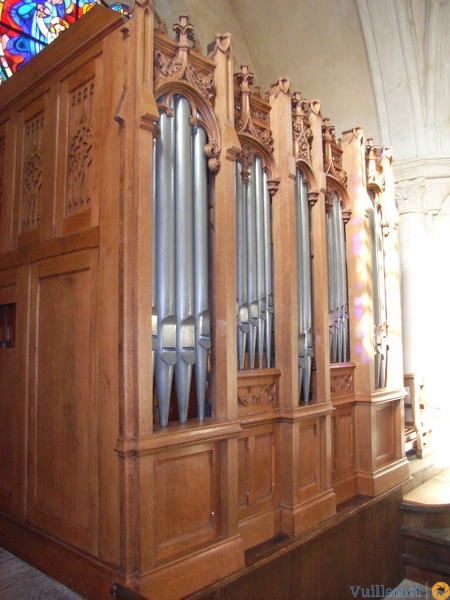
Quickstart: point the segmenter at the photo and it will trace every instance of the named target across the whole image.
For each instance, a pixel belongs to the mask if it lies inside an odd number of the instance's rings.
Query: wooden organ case
[[[108,598],[112,585],[150,597],[174,599],[186,596],[246,567],[246,551],[280,536],[293,538],[335,516],[338,505],[360,493],[373,498],[395,487],[409,476],[402,443],[404,394],[401,352],[396,218],[390,152],[366,142],[360,127],[346,133],[336,142],[333,125],[322,116],[320,101],[308,101],[290,89],[289,79],[280,79],[264,97],[254,86],[248,67],[236,72],[229,34],[218,36],[207,57],[200,51],[187,16],[174,26],[174,39],[156,21],[152,3],[138,2],[131,20],[98,6],[0,88],[0,299],[1,319],[0,372],[0,543],[89,598]]]

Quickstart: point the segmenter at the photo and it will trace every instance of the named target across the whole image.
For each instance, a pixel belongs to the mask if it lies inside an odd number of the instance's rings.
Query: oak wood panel
[[[239,600],[243,598],[273,599],[282,600],[322,598],[351,599],[353,595],[350,586],[369,587],[373,584],[384,584],[387,589],[395,587],[403,578],[403,569],[401,559],[401,513],[400,506],[402,495],[401,487],[371,501],[363,500],[351,500],[343,506],[337,516],[317,528],[291,540],[281,539],[247,552],[247,568],[210,587],[188,597],[209,600],[220,597],[221,600]]]
[[[53,259],[36,264],[33,269],[31,295],[31,324],[30,437],[28,515],[30,521],[59,537],[95,554],[97,550],[98,522],[98,471],[97,442],[98,438],[95,389],[96,345],[95,318],[96,278],[96,251],[87,251]]]
[[[269,423],[245,428],[239,441],[239,462],[238,479],[239,483],[238,492],[241,519],[275,505],[277,501],[278,477],[278,432],[276,423]]]
[[[155,535],[154,539],[157,560],[166,559],[174,555],[186,552],[218,537],[218,525],[220,521],[220,474],[217,448],[215,444],[204,444],[193,448],[179,449],[158,454],[154,460]]]
[[[395,453],[395,412],[393,402],[375,408],[375,415],[376,459],[376,465],[379,466],[388,462],[396,458]]]
[[[101,74],[102,82],[95,80],[103,94],[96,97],[101,101],[101,109],[95,113],[94,133],[101,137],[94,140],[96,171],[97,182],[94,188],[93,204],[98,206],[100,227],[93,227],[85,232],[99,231],[98,245],[99,249],[98,303],[97,322],[100,350],[98,361],[98,399],[99,429],[102,433],[98,440],[99,463],[99,504],[101,511],[99,537],[99,556],[108,563],[120,564],[121,532],[120,528],[121,490],[119,478],[119,460],[115,450],[120,429],[120,410],[119,406],[121,370],[119,338],[121,325],[120,312],[121,301],[120,248],[119,244],[121,223],[120,212],[120,154],[118,150],[120,143],[120,129],[114,120],[123,84],[116,67],[122,56],[122,49],[118,41],[122,35],[118,30],[102,41],[102,55],[95,60],[95,64],[101,60],[102,65]],[[91,208],[91,225],[98,216]],[[141,492],[146,497],[147,491],[142,485]]]
[[[280,531],[279,492],[279,459],[278,426],[276,422],[262,424],[245,427],[238,442],[239,446],[238,466],[239,529],[246,548],[252,547],[278,535]]]
[[[247,507],[249,498],[249,470],[250,438],[246,436],[238,440],[238,470],[237,474],[238,482],[238,505],[240,509]]]
[[[13,233],[14,203],[14,186],[15,184],[14,171],[16,137],[15,120],[15,116],[11,116],[0,124],[0,252],[3,253],[11,249],[16,242]]]
[[[354,414],[353,405],[347,406],[338,406],[335,413],[332,417],[332,478],[334,479],[349,474],[355,470],[355,454],[354,431]]]
[[[0,425],[1,429],[0,442],[0,507],[11,514],[24,517],[25,512],[25,494],[26,482],[25,473],[26,451],[26,379],[23,375],[27,367],[26,357],[28,340],[27,332],[29,275],[29,271],[27,267],[0,272],[0,304],[14,305],[15,313],[15,326],[14,345],[10,347],[0,348]]]
[[[17,197],[19,200],[16,204],[19,239],[19,246],[26,246],[39,240],[39,221],[43,210],[42,199],[45,195],[46,180],[44,171],[45,167],[44,141],[50,132],[49,123],[52,119],[52,115],[49,115],[50,107],[49,93],[47,92],[32,102],[19,113],[18,120],[19,135],[18,144],[16,176]]]
[[[60,166],[58,170],[56,219],[57,235],[67,235],[97,225],[98,221],[100,175],[101,131],[101,101],[103,97],[102,74],[102,55],[80,68],[61,81],[60,94],[59,143],[58,162]]]
[[[300,441],[299,456],[298,462],[300,475],[299,482],[299,492],[302,500],[320,491],[321,456],[320,439],[320,429],[319,419],[309,419],[299,423],[299,437]]]
[[[354,403],[347,404],[344,400],[343,404],[338,404],[335,408],[335,412],[332,417],[332,483],[333,489],[336,494],[336,501],[338,505],[356,495],[358,490],[356,468],[355,433]]]
[[[14,446],[17,440],[21,439],[17,421],[19,401],[19,379],[17,369],[17,351],[14,339],[14,347],[0,347],[0,420],[1,424],[0,447],[0,506],[10,512],[14,503],[13,495],[17,492],[16,488],[18,468]],[[16,305],[16,285],[3,272],[0,281],[0,305]],[[15,271],[9,275],[14,281]]]
[[[117,566],[102,562],[88,555],[79,549],[27,524],[23,521],[9,516],[4,513],[0,513],[0,538],[3,542],[1,546],[53,578],[74,590],[88,600],[110,600],[110,587],[118,579]]]

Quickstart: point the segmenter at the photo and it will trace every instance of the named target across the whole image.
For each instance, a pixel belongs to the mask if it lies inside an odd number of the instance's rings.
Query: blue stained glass
[[[90,10],[95,5],[101,0],[47,0],[0,0],[0,83],[10,77],[30,59],[55,39],[61,33]],[[117,11],[126,13],[126,7],[118,1],[112,8]]]

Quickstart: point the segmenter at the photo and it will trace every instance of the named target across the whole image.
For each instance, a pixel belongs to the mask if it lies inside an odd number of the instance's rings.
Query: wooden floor
[[[61,600],[80,600],[81,596],[68,589],[61,584],[46,576],[36,569],[25,563],[0,547],[0,600],[38,600],[42,599]]]

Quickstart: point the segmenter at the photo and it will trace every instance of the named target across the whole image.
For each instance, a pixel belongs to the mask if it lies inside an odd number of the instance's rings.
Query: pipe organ
[[[207,135],[198,115],[192,115],[189,100],[181,95],[171,96],[160,113],[160,136],[155,140],[154,162],[153,249],[153,292],[155,300],[153,312],[156,322],[156,338],[154,362],[155,385],[161,425],[167,427],[173,381],[175,377],[176,396],[180,423],[187,422],[193,368],[195,371],[195,383],[198,419],[203,420],[205,416],[208,358],[211,345],[210,322],[208,256],[209,225],[208,220],[208,171],[207,160],[204,150],[207,143]]]
[[[7,433],[0,440],[0,532],[5,546],[90,598],[108,598],[111,590],[167,599],[182,598],[245,570],[247,552],[276,539],[294,539],[336,516],[341,504],[359,494],[376,499],[409,477],[402,441],[404,395],[400,336],[397,235],[390,148],[378,148],[356,127],[338,139],[318,100],[307,100],[291,89],[290,79],[280,78],[264,96],[255,86],[248,66],[236,70],[230,34],[219,35],[204,56],[187,17],[182,15],[171,36],[156,18],[152,2],[137,3],[132,20],[97,6],[0,88],[0,316],[0,419]]]

